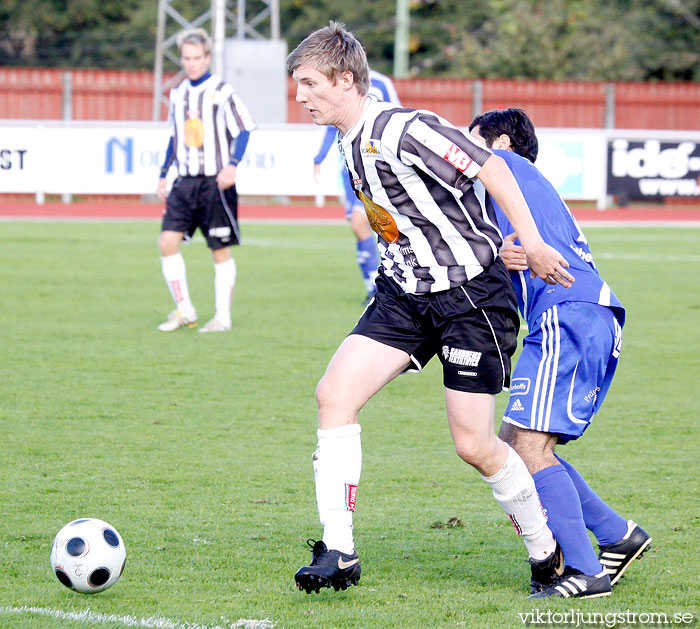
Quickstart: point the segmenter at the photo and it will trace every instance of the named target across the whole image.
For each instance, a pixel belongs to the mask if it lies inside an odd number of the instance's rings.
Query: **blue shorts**
[[[617,366],[622,344],[622,329],[612,310],[598,304],[579,302],[564,302],[552,307],[543,313],[523,341],[523,348],[513,371],[508,406],[502,421],[527,429],[560,435],[559,443],[579,438],[589,425],[605,398]]]

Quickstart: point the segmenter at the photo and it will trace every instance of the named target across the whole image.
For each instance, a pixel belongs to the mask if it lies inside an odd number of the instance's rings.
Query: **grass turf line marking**
[[[700,255],[689,254],[675,255],[661,255],[641,253],[637,254],[633,253],[626,254],[603,252],[594,254],[594,258],[599,259],[631,261],[644,261],[667,262],[678,262],[683,263],[696,262],[700,262]]]
[[[140,627],[160,629],[272,629],[276,625],[267,619],[261,620],[241,619],[231,624],[224,626],[183,622],[161,617],[137,617],[129,615],[103,614],[89,610],[78,611],[68,611],[52,608],[45,608],[25,606],[18,607],[2,606],[0,610],[0,614],[31,614],[50,617],[62,620],[70,620],[83,623],[92,624],[118,623],[126,627]]]

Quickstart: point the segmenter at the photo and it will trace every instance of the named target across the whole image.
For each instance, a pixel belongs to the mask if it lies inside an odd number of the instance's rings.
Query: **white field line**
[[[700,255],[690,254],[686,254],[670,255],[666,254],[662,255],[641,253],[637,254],[633,253],[626,254],[605,252],[599,252],[594,255],[594,259],[600,259],[626,261],[640,261],[649,262],[647,261],[663,262],[695,263],[700,262]]]
[[[690,228],[700,228],[700,220],[660,220],[656,221],[646,220],[578,220],[580,226],[615,228],[638,227],[657,227],[685,229]],[[0,215],[0,222],[96,222],[151,222],[158,223],[162,220],[158,217],[80,217],[26,216]],[[318,225],[333,225],[348,224],[345,219],[335,219],[273,218],[239,218],[239,224],[295,224]]]
[[[577,222],[584,227],[618,228],[635,227],[684,228],[696,228],[700,227],[700,220],[676,220],[678,221],[664,220],[653,221],[647,220],[607,220],[578,220]]]
[[[700,262],[700,255],[693,254],[663,255],[651,253],[630,253],[626,254],[613,252],[599,252],[593,254],[595,259],[617,260],[624,261],[647,261],[693,263]],[[340,245],[336,242],[321,241],[311,242],[303,242],[290,239],[268,239],[246,238],[243,244],[247,246],[262,247],[274,247],[280,249],[295,249],[336,250]],[[348,236],[347,243],[344,239],[342,244],[343,248],[351,248],[352,238]],[[603,238],[597,237],[592,240],[594,245]]]
[[[139,617],[128,615],[109,614],[94,612],[88,609],[81,611],[66,611],[58,609],[27,606],[14,607],[10,606],[0,606],[0,614],[29,615],[49,617],[60,620],[68,620],[90,625],[109,624],[127,627],[138,627],[160,629],[271,629],[275,627],[274,623],[268,619],[261,620],[241,619],[225,626],[206,624],[193,623],[185,621],[179,621],[162,617]]]

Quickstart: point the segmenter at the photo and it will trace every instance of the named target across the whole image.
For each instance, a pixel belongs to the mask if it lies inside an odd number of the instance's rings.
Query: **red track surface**
[[[66,204],[59,202],[48,202],[42,205],[29,201],[3,201],[0,196],[0,218],[33,219],[136,220],[158,220],[162,214],[163,205],[159,203],[140,203],[129,200],[123,201],[106,200],[102,201],[85,201]],[[700,223],[700,208],[656,207],[631,207],[607,209],[602,211],[594,209],[572,209],[576,217],[580,222],[691,222]],[[264,220],[275,221],[341,221],[345,218],[343,208],[338,205],[330,205],[320,208],[310,205],[271,205],[241,204],[239,211],[239,217],[243,222]]]

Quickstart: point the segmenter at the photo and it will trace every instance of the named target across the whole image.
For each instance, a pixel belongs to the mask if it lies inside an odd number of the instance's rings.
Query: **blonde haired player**
[[[170,92],[169,122],[171,134],[156,193],[166,204],[159,241],[162,271],[176,307],[157,329],[168,332],[197,324],[197,314],[189,295],[184,259],[179,250],[183,239],[189,240],[198,227],[212,252],[215,271],[215,315],[199,332],[223,332],[231,329],[231,305],[236,276],[236,266],[230,251],[230,246],[240,244],[237,216],[237,194],[235,185],[238,165],[244,155],[250,131],[256,127],[249,111],[230,85],[209,72],[211,57],[211,40],[203,28],[181,32],[178,41],[182,66],[187,77]],[[176,166],[178,174],[171,191],[167,191],[166,175],[171,165]]]
[[[326,586],[341,590],[358,583],[361,571],[353,536],[353,520],[362,461],[359,412],[371,397],[402,372],[420,370],[435,354],[441,359],[448,421],[458,455],[481,474],[525,541],[532,562],[548,562],[560,556],[540,504],[532,477],[521,458],[493,433],[495,395],[510,382],[510,357],[516,348],[518,319],[515,294],[505,266],[497,255],[502,239],[486,194],[491,194],[505,209],[523,243],[534,272],[549,283],[571,286],[565,258],[541,239],[523,197],[504,160],[432,112],[400,108],[368,96],[369,70],[362,44],[340,24],[335,22],[309,35],[288,57],[288,68],[297,84],[297,98],[317,125],[332,125],[339,130],[339,143],[356,193],[363,203],[371,226],[377,234],[381,260],[376,293],[354,329],[339,346],[317,388],[319,428],[317,448],[313,456],[318,512],[324,528],[323,539],[313,542],[311,562],[295,573],[296,586],[310,593]]]

